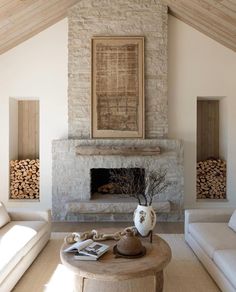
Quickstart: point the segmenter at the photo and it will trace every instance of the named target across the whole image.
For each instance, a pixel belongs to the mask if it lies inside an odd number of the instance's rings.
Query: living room
[[[196,18],[192,16],[192,23],[179,12],[183,10],[183,0],[179,4],[174,1],[111,1],[84,1],[52,1],[44,10],[54,9],[59,6],[64,12],[63,16],[57,17],[43,28],[39,27],[25,36],[17,36],[17,26],[12,29],[12,47],[7,37],[7,20],[12,24],[11,15],[18,12],[18,18],[32,1],[3,1],[2,8],[9,6],[5,21],[5,50],[3,38],[0,60],[1,94],[0,121],[2,125],[0,160],[0,200],[9,212],[28,212],[32,213],[52,211],[52,233],[76,232],[105,227],[123,228],[132,225],[133,209],[138,203],[106,201],[106,195],[100,200],[91,199],[91,170],[98,169],[136,168],[139,164],[144,168],[151,164],[155,169],[160,163],[167,171],[167,178],[172,184],[167,190],[159,195],[159,200],[154,200],[157,222],[154,232],[161,233],[171,247],[172,259],[169,265],[171,276],[164,277],[164,291],[234,291],[236,287],[231,282],[232,290],[224,283],[220,288],[215,275],[209,276],[199,263],[199,282],[202,276],[202,286],[188,286],[188,279],[176,277],[176,281],[186,281],[185,285],[181,286],[176,290],[170,280],[174,274],[174,268],[180,270],[185,261],[175,261],[180,245],[174,235],[184,233],[184,211],[188,209],[213,209],[212,214],[219,212],[222,220],[229,220],[232,210],[236,208],[235,184],[236,160],[235,152],[236,136],[234,125],[236,103],[234,95],[236,89],[235,76],[236,58],[235,53],[236,45],[227,41],[235,31],[235,3],[220,4],[205,0],[199,14],[206,9],[209,23],[212,17],[212,29],[205,18],[196,25]],[[137,132],[125,136],[121,133],[100,133],[94,117],[99,114],[98,106],[93,104],[92,96],[95,92],[96,62],[90,59],[96,48],[95,43],[100,37],[104,37],[115,43],[117,37],[129,38],[132,42],[138,36],[142,41],[138,72],[143,73],[137,77],[142,78],[143,88],[139,88],[143,105],[137,118],[140,123]],[[225,193],[220,197],[197,198],[197,160],[199,144],[204,144],[204,140],[198,141],[198,101],[218,101],[218,157],[227,163]],[[11,188],[17,184],[9,174],[10,161],[20,160],[19,145],[24,144],[27,139],[19,134],[24,125],[20,123],[20,105],[28,101],[37,102],[38,112],[33,119],[38,119],[37,130],[33,129],[37,152],[31,161],[39,159],[38,174],[38,187],[39,191],[35,197],[12,197]],[[30,273],[25,275],[27,279],[17,285],[14,291],[24,291],[30,283]],[[122,154],[109,154],[110,148],[116,151],[142,151],[138,155]],[[80,155],[83,151],[97,151],[97,149],[109,153],[102,156],[94,153]],[[192,259],[195,253],[186,246],[183,257],[191,251]],[[149,155],[144,151],[151,151],[160,149],[160,153]],[[172,232],[171,245],[165,235]],[[198,12],[196,1],[190,1],[194,7]],[[185,13],[189,15],[191,9],[187,6]],[[32,136],[27,144],[32,148]],[[38,3],[36,10],[46,4]],[[59,252],[55,261],[60,264]],[[55,241],[59,248],[63,241]],[[31,16],[36,21],[40,14]],[[34,288],[42,292],[42,287]],[[18,109],[16,114],[14,104]],[[24,117],[31,115],[24,113]],[[214,157],[213,153],[207,157]],[[235,245],[230,248],[236,249]]]

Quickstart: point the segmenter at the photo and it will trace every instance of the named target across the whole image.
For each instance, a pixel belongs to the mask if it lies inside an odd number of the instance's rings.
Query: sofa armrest
[[[232,214],[235,209],[231,208],[221,208],[217,209],[193,209],[185,210],[185,235],[188,231],[188,224],[190,223],[203,222],[228,222]]]
[[[9,211],[8,213],[12,221],[46,221],[51,222],[51,210],[43,211],[24,211],[20,210],[22,211]]]

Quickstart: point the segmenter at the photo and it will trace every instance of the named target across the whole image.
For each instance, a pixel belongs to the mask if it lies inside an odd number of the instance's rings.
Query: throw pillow
[[[4,226],[6,224],[11,221],[11,220],[5,207],[3,203],[1,201],[0,204],[0,228]]]
[[[235,210],[232,215],[229,221],[228,226],[236,232],[236,210]]]

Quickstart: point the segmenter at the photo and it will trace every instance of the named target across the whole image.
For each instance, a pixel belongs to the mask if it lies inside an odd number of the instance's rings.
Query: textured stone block
[[[56,221],[64,220],[73,213],[83,213],[81,211],[75,212],[78,201],[82,202],[91,200],[91,192],[90,169],[95,168],[130,168],[134,167],[149,168],[155,169],[161,166],[167,170],[167,179],[173,183],[164,194],[158,195],[158,200],[171,203],[171,212],[174,211],[177,218],[182,209],[183,201],[183,146],[180,140],[160,139],[147,139],[143,140],[139,139],[113,140],[79,139],[81,140],[61,140],[53,141],[52,155],[53,159],[53,167],[52,171],[53,181],[52,207],[53,219]],[[110,156],[85,156],[76,156],[76,146],[84,145],[114,146],[119,147],[119,145],[152,147],[157,146],[161,148],[161,154],[153,156],[131,156],[129,157],[116,155]],[[104,206],[97,202],[98,209],[101,213]],[[114,208],[118,208],[120,212],[114,212],[114,214],[123,212],[116,203]],[[84,208],[85,212],[89,210],[87,204]],[[68,215],[68,206],[70,205],[71,210]],[[73,201],[76,202],[73,210]],[[97,203],[92,201],[89,203]]]
[[[167,111],[167,6],[163,4],[161,0],[127,0],[107,1],[81,0],[69,10],[68,16],[69,26],[69,42],[68,46],[69,52],[69,88],[68,90],[69,138],[86,138],[90,137],[90,127],[91,73],[91,38],[96,35],[111,36],[131,36],[140,35],[145,37],[145,83],[146,117],[145,136],[148,138],[162,138],[167,137],[168,130]],[[148,82],[152,79],[152,83]]]

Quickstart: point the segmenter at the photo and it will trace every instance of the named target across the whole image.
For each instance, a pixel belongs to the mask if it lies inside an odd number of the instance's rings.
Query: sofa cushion
[[[44,221],[12,221],[0,229],[0,284],[7,275],[8,275],[15,266],[29,251],[37,242],[41,237],[44,233],[48,232],[48,223]]]
[[[232,215],[229,221],[228,226],[236,232],[236,210],[235,210]]]
[[[236,287],[236,249],[234,250],[229,249],[227,250],[219,250],[215,252],[214,257],[214,261],[219,268],[232,284],[234,287],[235,289]]]
[[[9,221],[10,223],[10,216],[9,216],[7,211],[3,203],[1,201],[0,203],[0,228],[7,224]]]
[[[235,232],[231,229],[229,228],[227,223],[214,223],[210,222],[212,223],[193,223],[189,224],[189,231],[190,233],[198,243],[201,247],[208,255],[209,257],[213,259],[215,251],[221,249],[236,249],[236,239]]]

